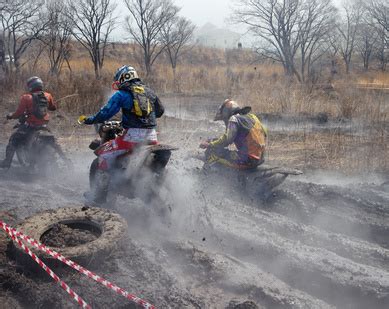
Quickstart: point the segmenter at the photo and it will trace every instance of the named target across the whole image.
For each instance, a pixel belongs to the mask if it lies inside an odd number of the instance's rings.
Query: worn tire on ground
[[[69,207],[53,210],[49,210],[30,217],[16,227],[20,231],[34,239],[40,241],[41,237],[57,223],[68,224],[81,224],[89,226],[100,231],[101,233],[98,238],[90,242],[72,247],[64,247],[62,248],[52,247],[52,249],[60,253],[67,258],[83,265],[96,265],[110,256],[114,252],[120,248],[127,235],[127,223],[121,216],[112,212],[99,208],[77,207]],[[45,262],[54,267],[63,264],[56,260],[47,254],[37,250],[31,244],[26,245]],[[31,265],[32,259],[14,243],[15,251],[15,258],[20,262]]]

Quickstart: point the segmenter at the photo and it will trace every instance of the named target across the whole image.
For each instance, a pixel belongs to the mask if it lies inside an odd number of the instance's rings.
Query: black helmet
[[[31,77],[27,80],[27,87],[28,91],[32,92],[35,91],[43,91],[43,82],[39,77],[35,76]]]

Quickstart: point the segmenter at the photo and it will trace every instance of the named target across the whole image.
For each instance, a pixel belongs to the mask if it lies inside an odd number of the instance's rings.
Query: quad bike
[[[129,198],[133,198],[137,197],[148,203],[148,202],[158,200],[158,190],[164,179],[165,169],[171,155],[171,151],[178,149],[168,145],[160,144],[155,145],[143,145],[134,150],[135,153],[126,153],[120,156],[116,159],[115,166],[109,171],[110,175],[109,191],[105,194],[111,193],[118,194]],[[88,147],[98,156],[104,152],[108,142],[125,133],[120,121],[107,121],[103,123],[95,126],[100,138],[92,141]],[[89,174],[89,181],[91,191],[95,190],[97,182],[99,159],[95,158],[91,164]],[[79,123],[82,123],[84,119],[82,115],[79,119]],[[111,199],[109,204],[115,203]]]
[[[264,164],[251,168],[235,168],[229,167],[218,162],[210,162],[209,160],[210,152],[208,148],[205,152],[204,156],[196,157],[204,162],[203,171],[206,175],[210,175],[214,174],[233,181],[234,184],[237,184],[239,189],[246,194],[249,198],[254,199],[259,198],[266,201],[270,196],[271,197],[276,188],[283,183],[286,178],[290,175],[301,175],[303,172],[297,169],[271,166]]]
[[[57,170],[72,168],[72,163],[65,155],[60,147],[56,142],[55,137],[45,125],[28,133],[30,135],[27,143],[24,143],[16,147],[16,156],[20,165],[25,168],[31,171],[38,171],[43,174],[49,171],[59,171]],[[25,125],[26,116],[22,116],[19,120],[19,123],[14,126],[14,130],[20,127]]]

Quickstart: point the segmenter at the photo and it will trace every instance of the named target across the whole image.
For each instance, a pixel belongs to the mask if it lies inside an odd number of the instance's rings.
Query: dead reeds
[[[303,85],[285,78],[281,65],[269,63],[255,64],[252,53],[245,51],[226,51],[215,49],[198,47],[182,59],[182,63],[176,68],[176,79],[168,62],[163,59],[154,65],[154,74],[145,80],[160,94],[171,95],[235,98],[243,105],[250,105],[256,113],[316,118],[323,123],[327,121],[339,122],[339,126],[334,126],[322,132],[306,131],[270,134],[268,156],[274,161],[293,162],[299,166],[312,167],[379,170],[388,168],[389,164],[387,144],[389,109],[389,73],[372,72],[341,76],[330,81],[308,85]],[[71,71],[64,67],[60,77],[47,75],[48,68],[43,59],[34,63],[34,68],[28,67],[16,77],[12,75],[1,81],[4,95],[0,98],[2,110],[7,111],[13,110],[24,88],[24,82],[30,75],[40,75],[44,80],[48,89],[59,102],[60,110],[72,115],[95,113],[105,103],[112,92],[110,87],[115,69],[126,63],[136,66],[140,76],[144,76],[141,65],[137,65],[133,51],[123,44],[108,52],[100,81],[95,79],[92,66],[86,54],[81,54],[70,62]],[[340,129],[345,122],[350,124],[350,131],[345,131]]]

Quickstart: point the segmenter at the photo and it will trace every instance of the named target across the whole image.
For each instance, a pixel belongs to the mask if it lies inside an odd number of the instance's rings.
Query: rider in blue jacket
[[[105,203],[109,184],[109,173],[117,157],[127,153],[131,153],[135,147],[141,144],[158,144],[156,129],[157,124],[156,119],[162,116],[164,112],[164,108],[161,102],[154,92],[150,88],[143,84],[134,68],[126,65],[119,68],[115,74],[112,86],[117,92],[113,95],[105,106],[101,108],[98,113],[85,119],[84,123],[89,124],[102,123],[115,115],[121,110],[122,112],[122,125],[124,129],[124,133],[113,140],[107,142],[105,147],[100,148],[97,152],[99,161],[96,182],[96,187],[87,195],[87,199],[91,202],[96,204]]]

